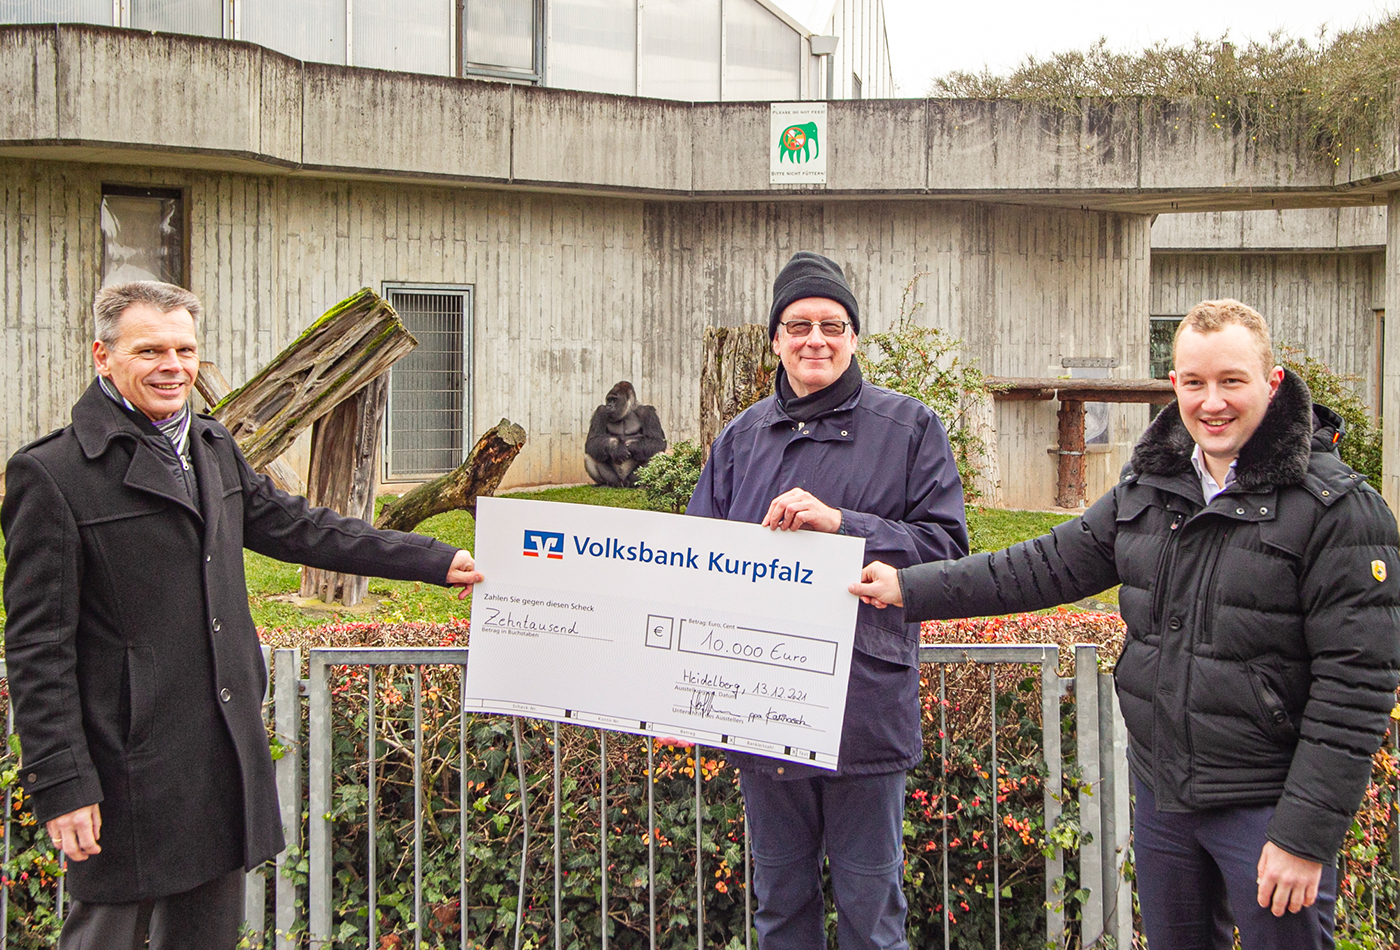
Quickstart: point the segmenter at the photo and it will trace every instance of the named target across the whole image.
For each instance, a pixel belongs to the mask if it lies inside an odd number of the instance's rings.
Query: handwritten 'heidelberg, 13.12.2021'
[[[485,498],[478,503],[476,559],[487,579],[474,593],[466,694],[468,710],[516,714],[660,736],[671,736],[835,769],[858,601],[845,588],[860,572],[864,543],[859,539],[808,532],[775,532],[752,525],[632,510]]]

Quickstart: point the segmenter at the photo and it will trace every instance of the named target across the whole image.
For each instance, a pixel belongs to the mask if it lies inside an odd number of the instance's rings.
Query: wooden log
[[[995,398],[1000,401],[1046,400],[1054,398],[1093,402],[1168,404],[1176,399],[1169,380],[1079,379],[1053,378],[987,378],[987,383],[994,391]]]
[[[747,407],[772,392],[773,380],[779,361],[772,350],[766,325],[751,324],[732,328],[706,328],[704,335],[704,351],[700,393],[701,402],[700,441],[707,460],[711,444],[725,425]]]
[[[195,387],[206,403],[211,414],[222,423],[224,421],[214,409],[229,394],[231,387],[227,379],[213,362],[201,361]],[[305,493],[305,489],[294,467],[279,457],[268,461],[260,470],[269,476],[277,487],[291,494],[300,495]]]
[[[387,405],[388,374],[381,374],[352,397],[343,401],[313,425],[310,471],[308,481],[308,499],[315,505],[328,507],[340,513],[368,521],[372,520],[379,470],[382,425]],[[361,602],[367,594],[368,577],[324,570],[307,566],[303,568],[300,596],[351,607]]]
[[[1058,413],[1059,447],[1058,461],[1057,506],[1065,508],[1078,508],[1085,499],[1086,487],[1084,472],[1085,426],[1085,409],[1082,400],[1062,400]]]
[[[1064,390],[1087,389],[1125,393],[1132,392],[1152,392],[1171,393],[1173,388],[1168,380],[1148,379],[1074,379],[1062,377],[1034,378],[989,377],[985,380],[989,387],[1000,390],[1029,389],[1041,389]]]
[[[376,527],[408,531],[433,515],[452,510],[465,510],[475,516],[477,496],[493,494],[507,470],[522,449],[527,437],[523,428],[503,418],[495,427],[484,434],[458,468],[411,491],[396,501],[384,507],[375,523]]]
[[[214,410],[256,469],[285,451],[299,433],[370,382],[417,345],[390,305],[369,288],[363,288],[327,311],[243,387],[224,398]]]
[[[1135,392],[1087,387],[1064,388],[1058,391],[1058,397],[1062,399],[1073,399],[1084,402],[1097,402],[1131,404],[1147,404],[1166,405],[1175,401],[1176,397],[1173,391],[1157,391]]]
[[[1052,389],[1012,389],[1008,390],[993,390],[993,397],[998,401],[1048,401],[1055,398],[1056,392]]]

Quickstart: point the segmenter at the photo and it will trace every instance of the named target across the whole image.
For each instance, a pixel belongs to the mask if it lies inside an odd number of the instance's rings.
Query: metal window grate
[[[420,345],[392,367],[387,418],[386,478],[401,479],[437,475],[451,471],[463,461],[466,428],[468,292],[464,290],[441,291],[417,289],[388,291],[387,297]]]

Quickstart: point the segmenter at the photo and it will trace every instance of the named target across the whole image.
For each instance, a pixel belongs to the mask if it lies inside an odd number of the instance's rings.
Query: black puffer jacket
[[[1139,443],[1120,483],[1083,514],[1046,535],[995,553],[901,570],[907,619],[935,619],[1032,610],[1079,599],[1121,583],[1120,604],[1129,633],[1115,673],[1135,773],[1153,789],[1159,809],[1188,811],[1222,806],[1278,803],[1268,838],[1290,853],[1329,864],[1334,859],[1370,778],[1371,758],[1386,730],[1400,667],[1400,558],[1395,518],[1378,494],[1335,455],[1342,421],[1325,407],[1313,407],[1303,380],[1289,372],[1255,434],[1241,450],[1234,484],[1207,504],[1190,458],[1194,445],[1174,404],[1158,415]]]

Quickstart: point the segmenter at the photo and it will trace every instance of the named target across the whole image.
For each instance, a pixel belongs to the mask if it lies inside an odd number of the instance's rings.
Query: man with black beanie
[[[774,392],[736,417],[717,438],[686,513],[764,525],[775,530],[815,530],[865,538],[865,559],[907,565],[934,558],[958,558],[968,551],[961,481],[945,430],[932,411],[917,400],[865,383],[854,357],[860,325],[859,307],[839,264],[817,253],[798,252],[775,279],[768,329],[780,362]],[[829,771],[745,753],[730,753],[740,770],[755,865],[756,923],[761,950],[815,950],[826,946],[822,884],[822,857],[829,863],[841,948],[906,948],[902,835],[905,771],[921,758],[918,650],[919,626],[863,604],[859,608],[837,771]]]

